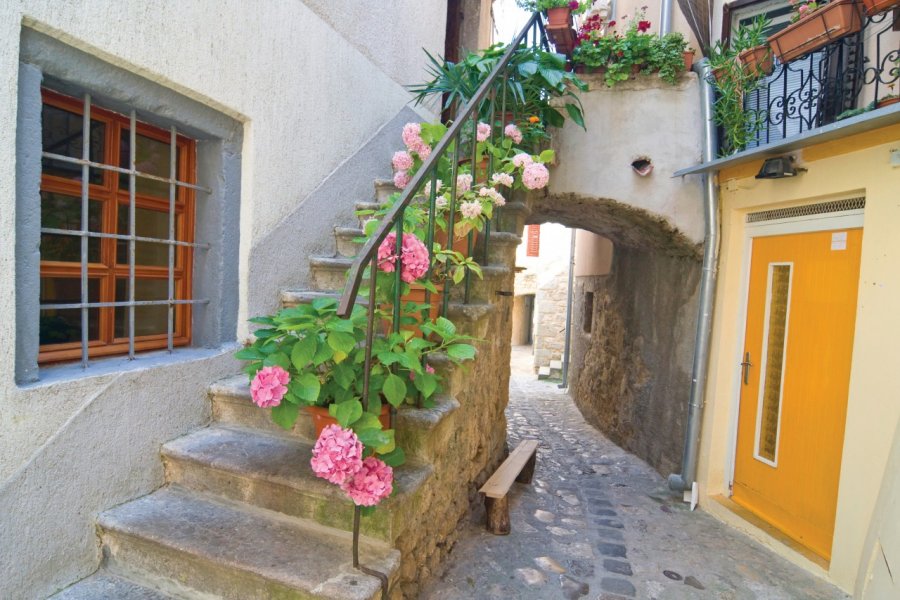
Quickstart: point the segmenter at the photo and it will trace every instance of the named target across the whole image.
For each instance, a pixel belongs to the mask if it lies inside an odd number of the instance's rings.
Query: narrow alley
[[[538,381],[532,373],[530,346],[514,346],[508,413],[510,448],[524,438],[540,439],[535,477],[531,485],[515,484],[510,493],[510,536],[493,536],[485,531],[483,510],[476,512],[465,526],[444,577],[433,582],[420,597],[432,600],[470,599],[565,599],[618,600],[630,597],[645,600],[709,598],[719,600],[826,600],[847,598],[840,590],[796,567],[754,541],[699,510],[693,512],[671,495],[663,478],[641,460],[621,450],[585,422],[569,397],[554,382]]]

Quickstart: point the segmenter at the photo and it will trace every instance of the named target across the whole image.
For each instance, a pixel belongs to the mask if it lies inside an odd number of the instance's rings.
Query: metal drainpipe
[[[660,10],[660,23],[659,34],[661,38],[672,31],[672,0],[662,0]]]
[[[703,174],[704,197],[705,239],[700,290],[699,314],[695,340],[695,352],[692,369],[692,378],[681,474],[671,474],[668,479],[671,490],[684,492],[692,489],[696,474],[708,368],[712,320],[719,249],[719,233],[718,190],[715,180],[716,172]],[[701,101],[701,117],[703,121],[703,162],[708,162],[716,158],[718,142],[716,127],[713,118],[714,90],[708,79],[710,72],[709,62],[705,57],[693,66],[700,79]]]
[[[562,382],[557,386],[561,389],[566,388],[568,384],[568,371],[570,352],[571,333],[572,325],[571,320],[573,300],[573,289],[576,239],[576,229],[572,228],[571,232],[570,253],[567,293],[565,339],[562,372]]]

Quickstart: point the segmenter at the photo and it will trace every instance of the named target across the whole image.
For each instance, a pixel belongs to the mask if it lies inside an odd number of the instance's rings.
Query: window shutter
[[[526,256],[533,257],[539,257],[540,237],[540,227],[539,223],[534,225],[527,225],[527,242]]]

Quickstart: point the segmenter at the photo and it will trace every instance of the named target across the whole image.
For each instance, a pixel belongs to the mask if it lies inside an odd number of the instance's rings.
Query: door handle
[[[742,370],[743,385],[748,385],[749,373],[749,368],[753,365],[750,361],[750,356],[749,352],[745,352],[744,361],[740,363]]]

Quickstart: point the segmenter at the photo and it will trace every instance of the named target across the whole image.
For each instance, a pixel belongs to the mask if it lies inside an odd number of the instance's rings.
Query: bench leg
[[[510,524],[507,495],[500,498],[495,498],[485,497],[486,521],[486,529],[491,533],[497,535],[508,535],[510,532]]]
[[[517,476],[515,481],[521,483],[531,483],[536,463],[536,450],[527,462],[518,476]]]

